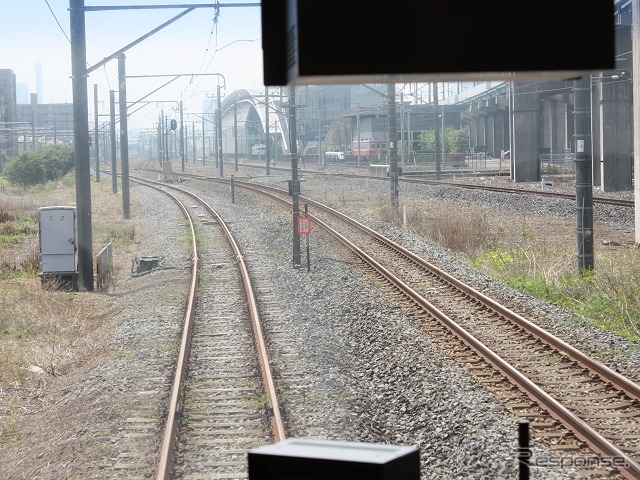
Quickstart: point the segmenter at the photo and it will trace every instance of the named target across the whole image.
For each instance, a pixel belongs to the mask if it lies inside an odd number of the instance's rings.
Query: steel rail
[[[156,479],[169,480],[174,457],[176,436],[177,435],[179,411],[182,404],[184,389],[184,380],[186,376],[193,329],[193,320],[195,309],[195,302],[199,273],[199,264],[195,228],[192,217],[186,207],[177,197],[148,181],[136,180],[169,196],[179,207],[188,221],[191,235],[193,256],[192,276],[185,314],[182,334],[176,369],[171,391],[171,398],[161,446]]]
[[[340,212],[319,202],[301,196],[300,198],[309,204],[332,214],[364,231],[400,254],[428,270],[451,285],[470,296],[482,304],[521,327],[521,328],[557,350],[566,354],[574,360],[598,375],[604,381],[610,383],[633,399],[640,401],[640,385],[621,375],[605,365],[586,355],[554,335],[548,332],[502,305],[486,296],[400,245],[376,231]],[[236,184],[248,188],[255,187],[255,185],[236,181]],[[274,187],[262,186],[260,187],[281,193],[283,191]]]
[[[513,384],[572,432],[595,452],[608,459],[620,459],[624,461],[624,466],[620,466],[622,475],[628,478],[640,478],[640,466],[635,460],[612,443],[520,372],[412,289],[401,281],[352,243],[317,217],[312,215],[315,223],[324,228],[375,270],[410,298],[421,306],[491,365]],[[495,312],[513,320],[524,329],[598,374],[602,379],[611,383],[636,400],[640,398],[640,387],[602,364],[588,357],[566,343],[449,275],[379,233],[341,213],[316,201],[301,197],[306,202],[324,210],[363,230],[394,249],[411,260],[428,268],[452,285],[486,305]],[[286,200],[277,195],[287,194],[281,189],[236,181],[236,185],[262,193],[278,201],[288,204]],[[200,178],[207,180],[228,183],[225,179]],[[264,190],[269,190],[277,193],[265,193]]]
[[[506,193],[521,194],[543,196],[554,198],[562,198],[570,200],[575,200],[575,194],[571,194],[547,191],[530,190],[486,185],[468,184],[443,181],[421,179],[417,178],[399,177],[399,182],[419,184],[447,186],[477,190],[491,191],[499,193]],[[381,180],[388,180],[388,177],[383,177],[353,173],[329,173],[317,171],[305,170],[303,172],[309,174],[327,176],[338,176],[350,178],[355,178]],[[593,197],[593,202],[623,207],[634,207],[635,203],[633,200],[629,200],[600,197]],[[290,168],[272,166],[272,170],[290,171]],[[242,167],[255,168],[264,168],[264,166],[247,164],[245,163]],[[191,176],[188,174],[182,174],[185,176]]]
[[[261,324],[259,311],[248,269],[243,256],[231,232],[224,221],[218,214],[206,201],[187,191],[176,187],[171,187],[201,202],[208,212],[215,217],[231,246],[238,264],[243,284],[247,295],[247,299],[260,367],[263,383],[268,399],[272,416],[272,427],[275,443],[286,439],[284,424],[278,401],[276,388],[271,369]]]
[[[592,450],[608,459],[623,459],[625,464],[621,469],[621,474],[627,478],[634,479],[640,478],[640,465],[632,458],[617,447],[524,375],[442,312],[409,286],[404,283],[376,261],[336,231],[317,218],[313,221],[325,229],[392,284],[411,299],[422,307],[497,370],[513,384],[544,409],[552,416],[572,431],[578,438],[586,443]]]
[[[270,364],[261,324],[258,303],[251,282],[249,272],[239,247],[227,225],[216,211],[204,200],[193,193],[179,187],[163,184],[162,186],[179,192],[190,197],[202,204],[207,211],[214,217],[225,235],[231,247],[239,269],[246,295],[261,373],[262,380],[269,403],[271,416],[271,424],[275,443],[286,439],[286,433],[277,395],[277,391]],[[157,479],[168,479],[173,461],[177,423],[172,420],[171,433],[169,435],[169,423],[166,427]],[[175,412],[177,412],[182,401],[181,393],[179,398],[172,395],[172,400],[169,420],[176,418]],[[158,184],[149,180],[135,179],[173,197],[170,193],[161,188],[154,186]],[[183,335],[183,340],[180,351],[182,357],[185,335]],[[184,373],[180,379],[180,385],[183,385]],[[174,384],[174,390],[177,383],[177,378]],[[188,349],[184,347],[184,351],[188,353]],[[177,401],[174,406],[174,397]],[[195,245],[195,233],[193,236]]]
[[[531,190],[485,185],[479,185],[439,181],[423,180],[419,179],[403,178],[402,181],[408,183],[413,183],[433,185],[440,185],[471,189],[490,191],[501,193],[508,193],[544,196],[555,198],[562,198],[572,200],[576,198],[575,194],[569,194],[556,192]],[[593,203],[609,204],[617,206],[630,207],[634,207],[634,201],[630,200],[615,199],[600,197],[593,197]]]
[[[591,358],[552,334],[546,331],[507,308],[438,268],[407,249],[387,238],[381,234],[340,212],[331,208],[309,199],[304,199],[309,203],[325,210],[362,230],[417,264],[422,266],[458,289],[462,291],[500,315],[512,321],[547,344],[564,353],[590,370],[598,374],[604,381],[609,382],[634,399],[640,401],[640,386],[601,363]]]
[[[620,466],[622,475],[631,479],[640,478],[640,465],[631,457],[607,439],[524,375],[420,295],[347,239],[312,214],[313,222],[322,227],[411,299],[421,306],[491,365],[513,384],[572,432],[595,452],[607,459],[620,459],[624,461],[624,466]],[[588,357],[566,343],[459,281],[373,230],[337,211],[312,200],[302,198],[307,202],[325,210],[366,231],[380,241],[390,245],[411,260],[432,267],[435,274],[440,275],[449,283],[475,298],[498,313],[514,319],[520,326],[559,350],[566,353],[632,397],[639,398],[640,388],[634,383],[600,363]],[[259,186],[238,182],[241,186],[255,190],[265,189],[277,191],[282,195],[284,191],[271,187]],[[270,197],[286,203],[287,202],[274,194],[267,193]]]

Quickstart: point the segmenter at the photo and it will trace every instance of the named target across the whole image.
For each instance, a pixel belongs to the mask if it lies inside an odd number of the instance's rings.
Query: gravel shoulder
[[[302,390],[284,403],[291,435],[342,440],[399,443],[419,446],[422,457],[423,478],[514,478],[517,421],[511,412],[434,344],[424,341],[420,325],[412,324],[406,314],[368,286],[361,273],[341,257],[322,234],[311,236],[311,272],[291,269],[291,216],[238,191],[233,205],[225,188],[206,187],[208,197],[236,235],[250,265],[260,265],[255,288],[281,307],[267,328],[275,352],[283,347],[274,339],[284,330],[297,340],[280,359],[275,372],[295,369],[304,373],[298,380],[281,375],[283,391]],[[172,202],[139,186],[132,188],[137,242],[126,251],[116,252],[118,268],[116,284],[109,292],[90,294],[116,311],[93,340],[103,348],[87,363],[62,377],[33,378],[21,392],[2,392],[7,403],[13,395],[20,404],[16,441],[3,444],[0,456],[0,476],[7,478],[119,478],[120,455],[132,447],[123,434],[122,422],[151,402],[139,385],[152,374],[161,379],[170,377],[171,347],[178,335],[183,297],[179,286],[190,264],[181,226],[167,227],[166,218],[179,215]],[[334,179],[304,173],[303,193],[332,205],[385,232],[483,292],[511,303],[518,312],[544,314],[549,320],[546,326],[577,347],[602,353],[603,358],[637,380],[640,376],[640,359],[623,340],[575,319],[574,315],[507,288],[502,283],[478,273],[408,229],[397,229],[370,216],[364,207],[369,201],[378,206],[388,193],[386,182]],[[491,211],[503,235],[516,237],[524,221],[535,237],[539,229],[556,231],[558,241],[575,243],[574,207],[568,202],[515,198],[442,187],[402,186],[400,192],[410,209],[428,209],[434,216],[451,210],[451,203],[462,209]],[[596,217],[599,238],[611,238],[627,249],[633,237],[628,218],[614,211]],[[159,255],[167,268],[142,276],[131,276],[131,262],[137,257]],[[254,181],[286,187],[286,176],[254,177]],[[555,472],[541,470],[535,473],[546,478],[571,478],[571,471]],[[163,397],[153,398],[161,410]],[[153,466],[154,458],[144,460]]]

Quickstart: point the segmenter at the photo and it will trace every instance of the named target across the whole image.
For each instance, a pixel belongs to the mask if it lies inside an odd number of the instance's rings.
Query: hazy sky
[[[219,73],[225,76],[227,93],[242,88],[258,93],[264,90],[263,82],[260,13],[260,7],[222,7],[218,17],[214,8],[198,8],[126,52],[126,76],[177,74]],[[72,102],[70,33],[69,0],[1,0],[0,12],[3,22],[3,44],[0,55],[0,69],[14,70],[17,83],[28,83],[30,92],[36,92],[36,64],[42,64],[42,103]],[[185,10],[172,8],[156,10],[131,10],[86,12],[87,63],[93,65]],[[146,100],[184,101],[185,114],[202,112],[202,101],[208,96],[215,95],[220,77],[214,76],[184,76],[162,88]],[[113,60],[88,77],[89,109],[93,115],[93,88],[97,83],[100,114],[108,114],[110,90],[118,91],[117,60]],[[168,81],[170,77],[127,79],[127,98],[130,102],[142,98]],[[205,0],[85,0],[85,6],[165,5],[213,3]],[[158,115],[155,103],[137,113],[130,120],[130,127],[150,125]],[[164,103],[165,110],[175,107],[176,103]],[[231,0],[233,4],[246,0]],[[260,3],[256,0],[245,3]]]

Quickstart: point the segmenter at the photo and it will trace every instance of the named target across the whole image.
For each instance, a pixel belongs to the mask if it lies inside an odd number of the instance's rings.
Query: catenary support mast
[[[591,129],[590,92],[590,77],[585,75],[574,81],[574,128],[576,168],[576,204],[577,226],[578,268],[580,275],[594,268],[594,256],[592,179]]]
[[[92,236],[90,165],[88,115],[88,100],[86,68],[86,48],[85,25],[84,0],[70,0],[70,26],[72,69],[74,139],[77,227],[77,241],[79,284],[87,291],[94,291]]]

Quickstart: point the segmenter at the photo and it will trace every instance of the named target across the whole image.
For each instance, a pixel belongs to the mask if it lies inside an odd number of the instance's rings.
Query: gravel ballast
[[[517,473],[517,418],[483,386],[428,339],[422,329],[366,280],[347,255],[317,231],[311,237],[311,272],[306,271],[306,257],[300,270],[291,267],[291,214],[237,188],[233,205],[228,187],[187,180],[185,186],[199,188],[233,231],[252,272],[258,297],[267,302],[265,327],[290,436],[364,442],[404,444],[420,447],[422,479],[467,478],[514,478]],[[169,378],[171,371],[168,348],[177,335],[179,310],[184,301],[177,286],[187,275],[189,264],[183,224],[168,228],[168,220],[180,217],[174,202],[144,187],[134,186],[131,193],[137,203],[138,243],[128,252],[117,252],[121,266],[116,287],[106,294],[120,311],[105,337],[109,352],[67,378],[53,379],[40,392],[42,401],[24,428],[34,436],[24,438],[26,450],[7,448],[2,458],[11,473],[20,472],[20,454],[30,457],[30,469],[9,478],[64,478],[59,474],[71,471],[70,478],[120,478],[116,467],[120,453],[131,450],[131,445],[121,434],[123,421],[149,400],[139,393],[150,389],[140,385],[149,378]],[[304,175],[303,194],[327,202],[377,229],[486,294],[506,302],[518,312],[544,313],[549,323],[544,326],[575,346],[590,351],[610,352],[606,359],[634,378],[640,378],[640,361],[624,340],[576,320],[572,314],[519,293],[469,267],[418,236],[363,215],[353,204],[368,198],[383,198],[389,193],[386,182]],[[517,201],[505,201],[503,194],[430,186],[401,185],[402,197],[490,208],[494,212],[537,212],[570,222],[576,210],[569,202],[516,195]],[[76,405],[75,417],[57,426],[67,445],[87,445],[82,456],[46,446],[46,418],[58,419],[68,404]],[[140,277],[130,277],[131,260],[144,255],[161,255],[165,268]],[[632,215],[612,208],[601,219],[627,235]],[[558,472],[536,466],[533,475],[543,478],[574,478],[569,468]],[[253,180],[285,188],[287,177],[274,175]],[[162,394],[158,393],[156,409],[161,409]],[[554,455],[541,448],[534,455]]]

